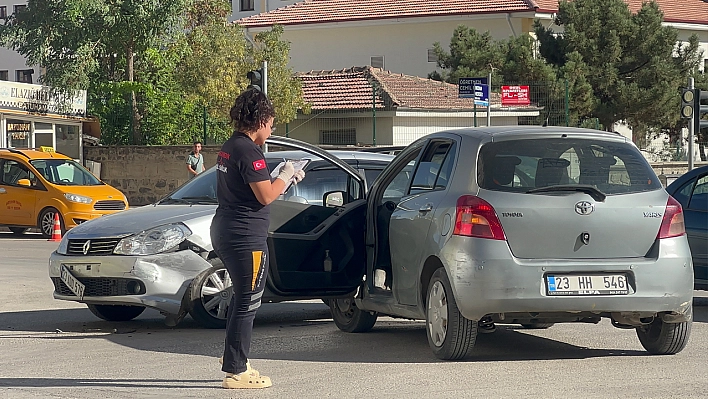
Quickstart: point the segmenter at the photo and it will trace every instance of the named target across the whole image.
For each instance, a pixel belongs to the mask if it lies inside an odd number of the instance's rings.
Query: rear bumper
[[[606,316],[610,313],[640,313],[644,314],[671,313],[677,316],[672,320],[679,321],[690,320],[693,289],[693,269],[687,240],[685,236],[660,240],[657,258],[645,258],[589,260],[526,260],[512,257],[507,242],[454,236],[446,245],[442,254],[458,307],[466,318],[476,320],[489,313],[530,313],[561,312],[572,314],[594,314]],[[626,273],[632,289],[628,295],[550,296],[546,294],[545,276],[550,273],[557,274],[562,273],[577,274],[602,272]]]

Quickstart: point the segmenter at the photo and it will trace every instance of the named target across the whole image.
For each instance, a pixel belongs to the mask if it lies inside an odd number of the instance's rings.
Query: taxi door
[[[24,226],[33,226],[37,224],[37,218],[35,212],[37,187],[31,187],[33,178],[37,184],[35,175],[30,172],[26,166],[14,160],[6,159],[0,159],[0,224]],[[24,186],[20,183],[30,184],[30,186]]]

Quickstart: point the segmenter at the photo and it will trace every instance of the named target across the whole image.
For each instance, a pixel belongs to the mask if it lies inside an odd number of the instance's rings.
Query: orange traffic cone
[[[62,237],[60,221],[58,213],[55,213],[53,229],[52,235],[50,239],[47,241],[61,241]]]

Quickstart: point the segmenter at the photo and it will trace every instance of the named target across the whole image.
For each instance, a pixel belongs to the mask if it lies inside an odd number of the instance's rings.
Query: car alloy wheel
[[[214,271],[202,282],[200,289],[200,298],[205,310],[214,317],[218,319],[226,319],[227,312],[233,293],[231,282],[227,269],[219,269]]]
[[[227,313],[233,293],[233,289],[231,279],[228,272],[219,258],[208,260],[213,266],[204,271],[193,279],[189,292],[189,313],[195,321],[204,327],[209,328],[225,328]]]
[[[48,238],[52,236],[54,228],[54,221],[55,215],[59,213],[56,209],[52,208],[46,208],[41,214],[39,220],[39,228],[43,236]],[[59,215],[62,237],[65,232],[64,225],[61,214]]]
[[[447,333],[448,320],[447,301],[445,290],[440,281],[436,281],[430,288],[430,291],[428,301],[428,313],[429,315],[427,323],[431,339],[434,345],[438,347],[442,346],[445,340]]]

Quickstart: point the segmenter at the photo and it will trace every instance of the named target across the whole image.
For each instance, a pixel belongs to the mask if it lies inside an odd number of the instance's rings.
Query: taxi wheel
[[[221,329],[226,327],[226,316],[233,292],[230,276],[223,263],[220,259],[215,258],[208,261],[212,266],[195,277],[192,282],[188,291],[189,298],[188,299],[189,303],[188,312],[197,323],[203,327],[214,329]]]
[[[9,230],[15,235],[22,235],[28,230],[29,230],[28,228],[18,227],[9,227]]]
[[[62,237],[66,231],[64,222],[62,216],[59,211],[54,208],[47,208],[42,211],[38,220],[38,227],[43,237],[47,238],[51,238],[54,228],[54,219],[56,214],[59,214],[59,217]]]
[[[442,267],[434,271],[428,286],[426,305],[426,328],[429,346],[437,357],[444,360],[458,360],[469,356],[473,350],[477,335],[477,321],[469,320],[462,315],[457,306],[450,283],[444,268]]]
[[[107,321],[130,321],[144,312],[145,308],[140,306],[116,305],[97,305],[87,304],[89,310],[96,316]]]

